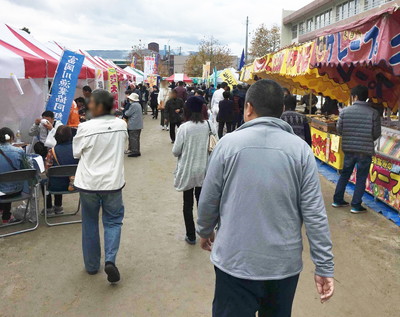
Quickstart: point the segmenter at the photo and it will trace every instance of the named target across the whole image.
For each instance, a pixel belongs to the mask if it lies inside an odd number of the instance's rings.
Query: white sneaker
[[[165,126],[161,126],[162,130],[165,130]]]
[[[166,131],[169,131],[169,127],[167,125],[166,127]]]

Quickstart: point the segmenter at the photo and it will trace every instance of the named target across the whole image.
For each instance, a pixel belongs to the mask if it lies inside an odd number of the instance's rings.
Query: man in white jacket
[[[223,100],[224,99],[223,94],[226,90],[228,86],[229,85],[225,82],[224,82],[220,84],[220,88],[214,92],[211,102],[212,121],[215,126],[216,129],[218,129],[218,125],[217,118],[219,110],[219,102]]]
[[[124,151],[127,138],[127,124],[122,120],[110,114],[113,107],[113,96],[105,90],[99,89],[93,92],[90,98],[89,109],[93,117],[92,120],[80,124],[76,135],[73,141],[73,156],[79,160],[74,186],[79,190],[82,207],[82,244],[85,267],[88,273],[92,275],[97,273],[100,267],[101,253],[99,231],[99,211],[102,206],[102,216],[104,231],[105,271],[111,284],[120,281],[120,275],[115,263],[120,241],[122,222],[124,215],[124,207],[122,197],[122,189],[125,185],[124,172]]]

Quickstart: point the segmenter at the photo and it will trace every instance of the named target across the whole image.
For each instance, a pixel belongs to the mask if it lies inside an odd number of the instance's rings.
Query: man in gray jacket
[[[215,266],[216,278],[216,286],[213,307],[213,316],[246,317],[254,316],[258,310],[260,316],[290,316],[292,304],[299,276],[302,269],[302,238],[301,229],[304,222],[311,249],[311,255],[315,265],[315,281],[322,303],[333,295],[334,285],[333,279],[334,267],[329,226],[320,187],[318,171],[313,153],[307,143],[294,134],[292,128],[280,118],[283,110],[283,95],[282,88],[272,80],[259,80],[247,91],[244,113],[245,124],[221,140],[212,155],[200,198],[198,213],[198,227],[197,231],[201,238],[201,248],[211,251],[211,260]],[[218,225],[217,237],[214,243],[214,228]]]
[[[378,112],[372,108],[370,104],[365,101],[368,99],[368,88],[360,85],[353,88],[351,92],[353,105],[343,110],[340,114],[337,124],[337,131],[342,137],[342,147],[345,155],[343,169],[336,188],[332,206],[336,208],[350,206],[344,199],[345,190],[349,179],[353,172],[355,165],[357,165],[357,173],[356,184],[351,204],[351,213],[361,213],[367,211],[362,205],[362,198],[365,191],[366,181],[374,152],[374,141],[380,137],[381,133],[381,122]]]
[[[128,98],[132,103],[127,110],[124,115],[127,118],[128,122],[129,144],[128,157],[137,157],[141,156],[140,147],[140,139],[141,131],[143,128],[143,116],[142,107],[139,101],[139,95],[133,92]]]

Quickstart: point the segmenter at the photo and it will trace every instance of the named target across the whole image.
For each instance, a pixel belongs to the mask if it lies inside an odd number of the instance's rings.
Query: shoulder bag
[[[212,131],[211,126],[209,121],[207,119],[207,123],[209,128],[208,148],[208,153],[211,154],[215,148],[217,144],[218,141],[215,135]]]

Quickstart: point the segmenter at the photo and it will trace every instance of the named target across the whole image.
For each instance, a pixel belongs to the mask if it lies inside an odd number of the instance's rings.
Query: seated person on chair
[[[71,165],[78,164],[78,160],[74,159],[72,149],[72,131],[70,127],[61,125],[58,128],[55,135],[56,142],[57,140],[57,145],[49,150],[45,160],[45,164],[46,170],[53,166]],[[49,191],[67,191],[70,184],[70,180],[69,177],[54,177],[49,179],[49,183],[48,188]],[[54,207],[53,209],[52,198],[50,194],[46,195],[47,203],[47,213],[50,214],[52,213],[61,214],[63,213],[62,201],[62,195],[54,195]]]
[[[0,173],[10,172],[12,171],[19,170],[24,168],[25,152],[20,148],[18,148],[11,145],[14,139],[14,134],[12,130],[6,127],[0,129]],[[4,183],[0,184],[0,192],[4,193],[5,195],[0,196],[0,200],[1,199],[11,198],[19,195],[22,191],[23,187],[23,183],[19,182],[12,182],[8,183]],[[0,213],[2,213],[2,223],[7,224],[14,221],[11,212],[11,203],[0,203]]]
[[[45,159],[49,148],[54,147],[56,143],[54,136],[57,129],[62,123],[59,121],[55,120],[53,111],[44,111],[41,118],[36,119],[35,122],[30,129],[29,135],[37,138],[38,142],[34,145],[34,149],[35,153],[41,155]]]

